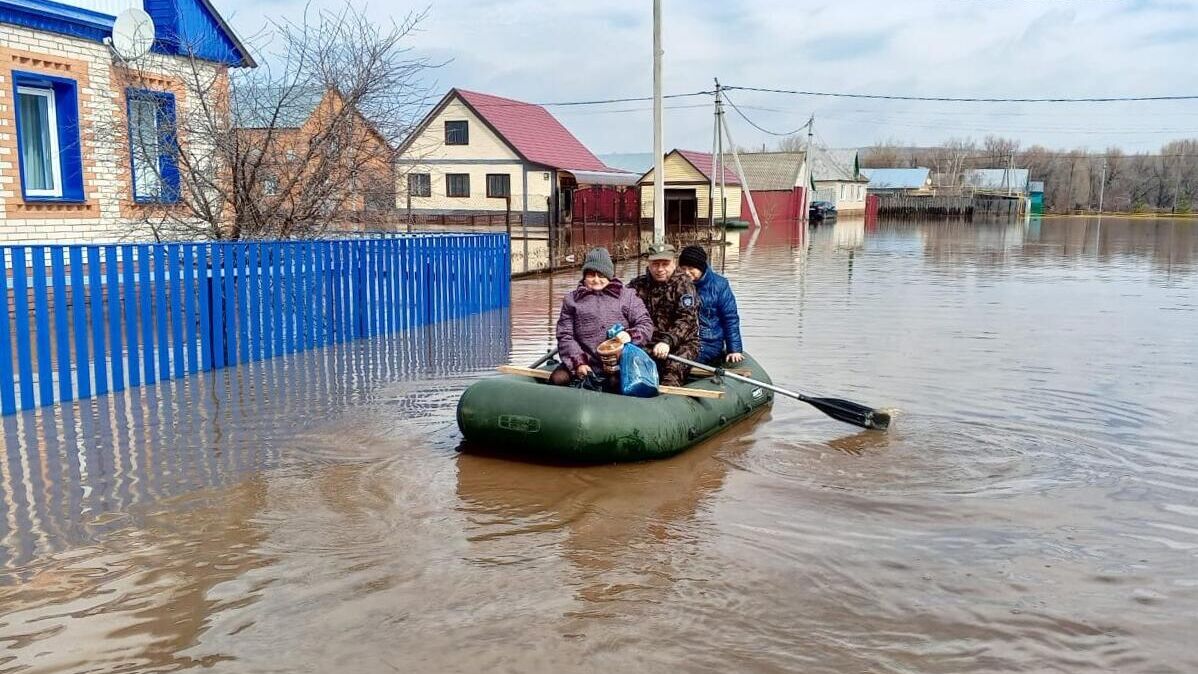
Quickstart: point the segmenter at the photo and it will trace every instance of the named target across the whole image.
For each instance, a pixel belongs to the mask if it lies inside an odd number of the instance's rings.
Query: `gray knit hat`
[[[608,279],[614,278],[615,274],[614,266],[610,254],[606,248],[598,247],[590,250],[586,255],[582,270],[583,276],[589,270],[595,271],[601,274]]]

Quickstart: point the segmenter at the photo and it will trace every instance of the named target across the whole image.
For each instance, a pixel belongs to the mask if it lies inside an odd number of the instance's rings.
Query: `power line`
[[[1160,153],[1090,153],[1065,150],[1047,150],[1048,155],[1040,159],[1049,161],[1068,160],[1112,159],[1126,160],[1145,159],[1194,158],[1195,154],[1177,153],[1164,154]],[[859,153],[864,154],[874,151],[893,151],[919,159],[928,159],[928,157],[920,156],[939,151],[952,152],[946,148],[935,146],[910,148],[902,146],[892,147],[881,145],[873,145],[860,148]],[[951,157],[955,159],[1000,160],[1012,155],[1019,159],[1027,159],[1030,148],[999,152],[986,152],[982,150],[956,154]],[[863,167],[864,170],[872,167]]]
[[[870,94],[774,89],[770,88],[728,85],[723,90],[737,90],[767,93],[823,97],[888,100],[942,102],[991,103],[1092,103],[1170,101],[1198,100],[1198,95],[1141,96],[1119,97],[1042,98],[1002,98],[980,97],[954,97]]]
[[[1198,133],[1198,128],[1109,128],[1080,127],[1012,126],[999,124],[982,126],[966,126],[955,124],[951,121],[937,122],[933,120],[925,124],[883,118],[858,118],[852,123],[874,126],[899,127],[993,134],[1019,134],[1054,133],[1080,135],[1154,136],[1165,135],[1190,135]]]
[[[967,118],[1018,117],[1051,118],[1052,115],[1063,115],[1076,116],[1078,112],[1061,108],[1049,109],[1041,109],[1036,111],[992,109],[981,110],[977,109],[945,108],[934,109],[930,112],[925,108],[851,108],[829,107],[816,109],[816,113],[822,116],[833,115],[862,114],[908,115],[923,118],[933,115]],[[779,108],[749,105],[742,105],[743,109],[779,113],[807,114],[804,110],[797,108]],[[1156,116],[1181,117],[1198,117],[1198,111],[1167,110],[1155,112]],[[1103,112],[1087,111],[1087,117],[1127,117],[1127,112],[1113,111],[1109,110]]]
[[[725,95],[724,99],[737,113],[737,114],[749,124],[758,130],[769,135],[781,137],[787,137],[792,136],[808,128],[811,122],[810,120],[797,129],[786,133],[779,133],[768,130],[760,126],[754,122],[740,110],[730,98]]]
[[[562,111],[557,114],[563,115],[597,115],[606,114],[637,113],[651,111],[653,107],[638,107],[634,108],[626,108],[599,110],[572,110]],[[695,109],[700,108],[711,109],[711,103],[703,103],[701,104],[689,104],[664,106],[665,110]]]
[[[603,105],[608,104],[638,102],[653,102],[653,97],[637,97],[568,101],[546,102],[524,102],[520,101],[472,103],[475,107],[515,107],[532,105],[546,107],[557,107]],[[713,95],[714,91],[700,91],[696,92],[663,95],[663,99],[671,99]]]

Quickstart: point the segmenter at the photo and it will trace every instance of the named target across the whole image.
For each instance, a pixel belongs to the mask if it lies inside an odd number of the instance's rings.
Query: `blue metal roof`
[[[99,42],[111,34],[115,17],[102,13],[79,7],[43,0],[0,0],[0,23],[22,26],[31,29],[62,34]]]
[[[242,67],[256,67],[255,63],[248,50],[208,0],[143,0],[145,10],[153,18],[155,26],[155,50],[165,53],[191,55],[207,60]]]
[[[979,189],[988,190],[1009,190],[1022,193],[1027,191],[1029,173],[1028,169],[976,169],[964,172],[962,184]]]
[[[162,53],[188,55],[236,67],[256,67],[255,63],[248,50],[208,0],[145,0],[141,3],[154,20],[155,28],[154,50]],[[0,22],[46,32],[51,32],[99,42],[111,36],[115,16],[74,5],[46,0],[0,0]]]
[[[870,179],[867,189],[920,189],[926,187],[928,183],[930,172],[930,168],[920,167],[918,168],[883,168],[861,169],[861,174]]]

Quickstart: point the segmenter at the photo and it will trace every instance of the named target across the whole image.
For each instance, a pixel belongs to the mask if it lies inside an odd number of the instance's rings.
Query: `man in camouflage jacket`
[[[678,269],[675,248],[667,244],[655,244],[649,247],[649,271],[629,282],[629,287],[635,290],[646,306],[655,326],[649,352],[657,361],[661,385],[680,386],[685,382],[688,366],[668,359],[666,355],[671,354],[692,360],[697,357],[700,345],[699,334],[699,297],[693,282],[688,275]]]

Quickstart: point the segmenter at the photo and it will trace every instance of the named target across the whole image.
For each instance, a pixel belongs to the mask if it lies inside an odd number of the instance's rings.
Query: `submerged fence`
[[[0,410],[3,414],[64,401],[80,399],[207,370],[213,370],[404,329],[508,306],[510,294],[509,242],[505,234],[410,234],[369,239],[267,242],[77,245],[24,245],[0,247],[0,278],[5,281],[0,303]]]

